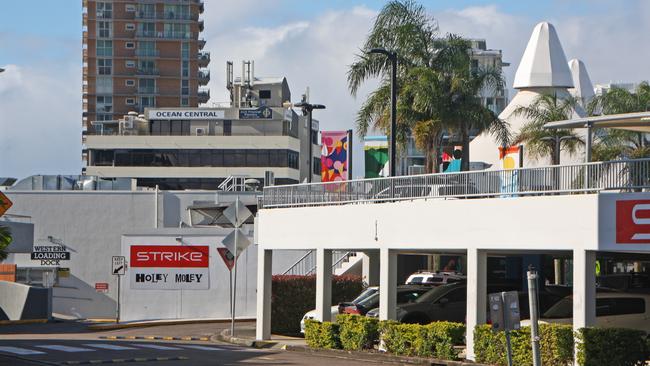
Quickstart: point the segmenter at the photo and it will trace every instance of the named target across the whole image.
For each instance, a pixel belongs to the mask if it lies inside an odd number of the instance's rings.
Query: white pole
[[[236,306],[236,300],[237,266],[237,253],[235,253],[234,256],[234,277],[232,289],[232,301],[231,324],[231,331],[230,333],[231,337],[234,337],[235,322]],[[235,228],[235,243],[237,243],[238,235],[238,228]],[[235,248],[235,252],[237,251],[236,246]]]

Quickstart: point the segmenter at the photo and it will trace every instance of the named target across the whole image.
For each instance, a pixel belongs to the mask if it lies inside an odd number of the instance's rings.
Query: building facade
[[[257,78],[247,73],[245,77],[233,79],[230,72],[228,86],[231,92],[231,106],[211,108],[145,108],[143,116],[132,113],[119,120],[93,121],[95,133],[85,137],[84,141],[87,151],[88,163],[84,173],[95,176],[119,178],[124,177],[137,179],[137,185],[152,187],[158,185],[160,189],[225,189],[219,186],[231,176],[252,178],[265,185],[270,172],[274,178],[274,184],[298,183],[305,180],[310,170],[308,156],[310,139],[312,144],[311,172],[313,181],[320,181],[320,148],[317,141],[318,121],[312,124],[311,139],[306,117],[285,106],[292,99],[286,78]],[[245,61],[244,65],[253,65]]]
[[[202,50],[206,42],[198,37],[205,27],[199,18],[204,9],[203,0],[150,0],[146,1],[126,0],[103,1],[83,0],[83,107],[82,120],[83,136],[97,133],[92,121],[103,121],[116,119],[132,111],[143,113],[145,108],[168,107],[196,107],[201,103],[206,103],[210,97],[209,90],[204,87],[209,81],[210,75],[206,68],[210,61],[210,54]],[[84,151],[82,158],[86,163],[88,158]]]

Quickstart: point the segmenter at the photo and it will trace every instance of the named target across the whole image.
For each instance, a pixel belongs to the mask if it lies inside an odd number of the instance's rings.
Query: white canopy
[[[645,133],[650,133],[650,112],[639,112],[635,113],[616,114],[597,116],[576,118],[569,120],[551,122],[544,125],[544,128],[552,129],[565,128],[571,129],[576,128],[584,128],[588,127],[595,128],[614,128]]]

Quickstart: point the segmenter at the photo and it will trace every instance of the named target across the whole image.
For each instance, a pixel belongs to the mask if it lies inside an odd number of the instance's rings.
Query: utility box
[[[520,329],[520,311],[518,295],[517,291],[511,291],[509,292],[505,292],[489,294],[489,313],[493,331],[499,331],[506,330],[508,331]]]

